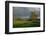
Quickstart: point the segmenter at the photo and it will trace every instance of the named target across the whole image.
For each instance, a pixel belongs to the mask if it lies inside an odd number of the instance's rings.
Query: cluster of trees
[[[38,16],[34,13],[36,12],[32,12],[32,21],[36,21],[37,17]]]
[[[40,21],[40,19],[36,18],[39,16],[34,12],[32,12],[32,22],[39,23]]]
[[[37,14],[36,16],[35,12],[32,12],[32,17],[30,14],[30,19],[29,17],[28,21],[36,21],[37,19]]]

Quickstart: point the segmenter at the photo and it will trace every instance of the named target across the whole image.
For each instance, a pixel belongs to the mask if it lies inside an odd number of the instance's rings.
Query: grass
[[[15,21],[14,19],[13,24],[13,28],[17,28],[24,27],[40,27],[40,22],[36,22],[30,21]]]

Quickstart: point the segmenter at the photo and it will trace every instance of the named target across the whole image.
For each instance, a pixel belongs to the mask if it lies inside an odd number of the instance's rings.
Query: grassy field
[[[14,19],[13,24],[13,28],[18,28],[22,27],[20,28],[25,27],[40,27],[40,22],[36,22],[28,21],[15,21]]]

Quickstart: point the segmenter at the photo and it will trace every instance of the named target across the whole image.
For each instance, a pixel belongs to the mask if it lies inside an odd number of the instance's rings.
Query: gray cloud
[[[28,7],[13,7],[13,16],[21,16],[19,17],[24,16],[24,17],[32,15],[32,11],[35,10],[36,13],[39,17],[40,15],[40,8],[36,8]]]

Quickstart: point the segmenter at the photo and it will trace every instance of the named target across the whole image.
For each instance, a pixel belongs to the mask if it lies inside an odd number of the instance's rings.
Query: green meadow
[[[29,27],[40,27],[40,21],[34,21],[36,22],[30,21],[25,21],[21,20],[23,21],[19,20],[14,20],[13,23],[13,28],[18,28]]]

